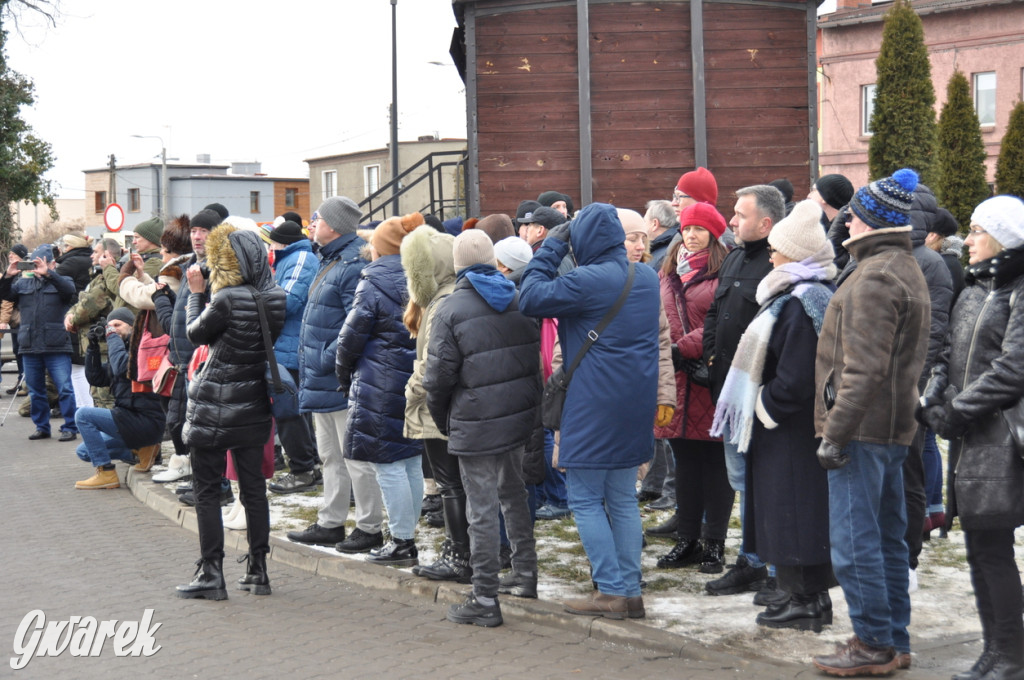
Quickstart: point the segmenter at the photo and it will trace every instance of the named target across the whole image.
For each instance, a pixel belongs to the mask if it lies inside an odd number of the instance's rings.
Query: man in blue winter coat
[[[335,371],[338,336],[351,307],[361,271],[368,263],[359,253],[366,242],[357,235],[361,212],[356,203],[347,197],[335,196],[326,200],[317,210],[318,218],[311,223],[321,260],[318,272],[310,287],[309,298],[303,314],[299,339],[299,406],[301,411],[313,413],[318,451],[322,461],[324,504],[318,512],[318,519],[304,530],[288,532],[287,537],[296,542],[334,547],[344,553],[364,553],[382,545],[383,500],[372,463],[343,458],[343,445],[348,413],[348,401],[345,393],[340,391]],[[355,497],[356,527],[347,538],[345,529],[351,494]]]
[[[580,361],[570,380],[561,419],[559,465],[565,468],[568,500],[591,565],[597,589],[590,597],[564,603],[570,613],[613,618],[642,618],[645,614],[640,591],[642,527],[634,490],[638,466],[650,459],[657,406],[660,298],[658,277],[650,267],[635,267],[634,278],[624,304]],[[623,228],[613,205],[591,204],[581,210],[572,222],[553,228],[523,274],[519,306],[525,315],[557,319],[564,366],[570,366],[588,336],[612,308],[627,284],[629,265],[624,247]],[[571,251],[579,267],[556,277],[560,261]]]

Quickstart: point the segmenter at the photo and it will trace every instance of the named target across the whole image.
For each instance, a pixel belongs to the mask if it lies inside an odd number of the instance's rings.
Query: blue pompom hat
[[[858,190],[850,202],[850,208],[865,224],[874,229],[884,229],[907,226],[910,222],[909,217],[914,191],[918,184],[918,174],[907,167],[896,171],[891,177],[879,179]]]

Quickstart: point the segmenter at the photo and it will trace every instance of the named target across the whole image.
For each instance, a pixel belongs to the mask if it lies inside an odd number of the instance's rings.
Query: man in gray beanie
[[[344,459],[343,445],[347,419],[347,394],[338,391],[335,363],[338,336],[351,307],[362,270],[367,263],[359,254],[366,242],[356,234],[362,213],[355,202],[346,197],[334,196],[322,203],[309,227],[319,245],[320,266],[309,292],[301,323],[298,347],[300,412],[313,414],[318,454],[321,458],[324,489],[323,502],[316,521],[304,530],[288,532],[287,537],[296,542],[315,545],[332,546],[343,553],[364,553],[382,545],[383,500],[373,464],[366,461]],[[355,496],[356,527],[347,537],[345,526],[350,506],[350,494]]]

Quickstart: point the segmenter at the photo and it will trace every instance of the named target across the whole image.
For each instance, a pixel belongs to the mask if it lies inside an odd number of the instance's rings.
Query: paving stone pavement
[[[4,577],[0,595],[0,644],[7,656],[0,665],[0,677],[61,679],[157,678],[366,678],[385,674],[393,678],[693,678],[777,678],[822,677],[809,666],[742,658],[633,622],[609,622],[561,614],[558,604],[502,598],[506,625],[495,629],[455,625],[443,619],[448,602],[460,600],[465,587],[431,584],[394,570],[336,558],[275,539],[269,567],[274,594],[263,598],[230,589],[227,602],[176,599],[173,585],[190,581],[198,551],[193,511],[178,510],[168,491],[130,474],[132,490],[76,491],[74,481],[90,476],[92,469],[75,458],[73,444],[27,440],[32,424],[14,414],[0,430],[0,491],[5,519],[0,525]],[[89,616],[98,620],[139,621],[150,608],[159,651],[150,657],[117,657],[109,640],[97,658],[61,656],[33,658],[23,670],[11,670],[19,625],[30,611],[41,610],[49,622]],[[925,653],[925,666],[900,675],[908,680],[948,676],[971,657],[977,640],[952,640]],[[245,552],[229,547],[224,569],[230,583],[245,570],[233,560]],[[127,467],[118,466],[123,481]]]

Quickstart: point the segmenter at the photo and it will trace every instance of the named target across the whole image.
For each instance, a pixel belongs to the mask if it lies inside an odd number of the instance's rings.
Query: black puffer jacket
[[[71,278],[75,284],[76,291],[80,292],[86,288],[92,278],[90,274],[92,264],[91,260],[92,250],[88,247],[72,248],[57,258],[57,273]]]
[[[115,404],[111,414],[121,437],[129,448],[139,448],[160,442],[164,431],[165,417],[158,395],[151,392],[132,392],[131,381],[127,376],[129,354],[123,339],[115,333],[109,331],[107,338],[108,364],[103,363],[99,344],[89,344],[85,354],[85,373],[89,384],[99,387],[109,387]]]
[[[492,455],[510,452],[525,446],[533,431],[541,394],[540,342],[538,324],[519,313],[518,294],[501,313],[495,311],[466,278],[461,277],[453,293],[440,302],[432,322],[423,386],[427,393],[427,406],[438,427],[449,439],[449,452],[454,455]]]
[[[978,267],[987,278],[969,282],[954,307],[947,344],[935,367],[929,391],[941,389],[948,377],[947,398],[957,393],[951,404],[956,413],[971,421],[963,438],[951,442],[948,461],[947,526],[957,514],[965,531],[1013,528],[1024,524],[1024,463],[1016,451],[1006,420],[1013,412],[1001,410],[1018,402],[1024,394],[1024,258],[1023,251],[1007,251]],[[991,277],[988,266],[995,262],[996,274]]]
[[[209,356],[188,386],[188,402],[182,438],[191,447],[220,450],[264,445],[269,437],[271,417],[265,375],[267,357],[253,287],[263,299],[273,343],[284,325],[286,296],[274,281],[267,258],[255,233],[223,225],[211,233],[206,243],[207,261],[211,272],[210,281],[211,300],[206,304],[204,295],[190,294],[187,309],[187,335],[194,345],[210,345]]]

